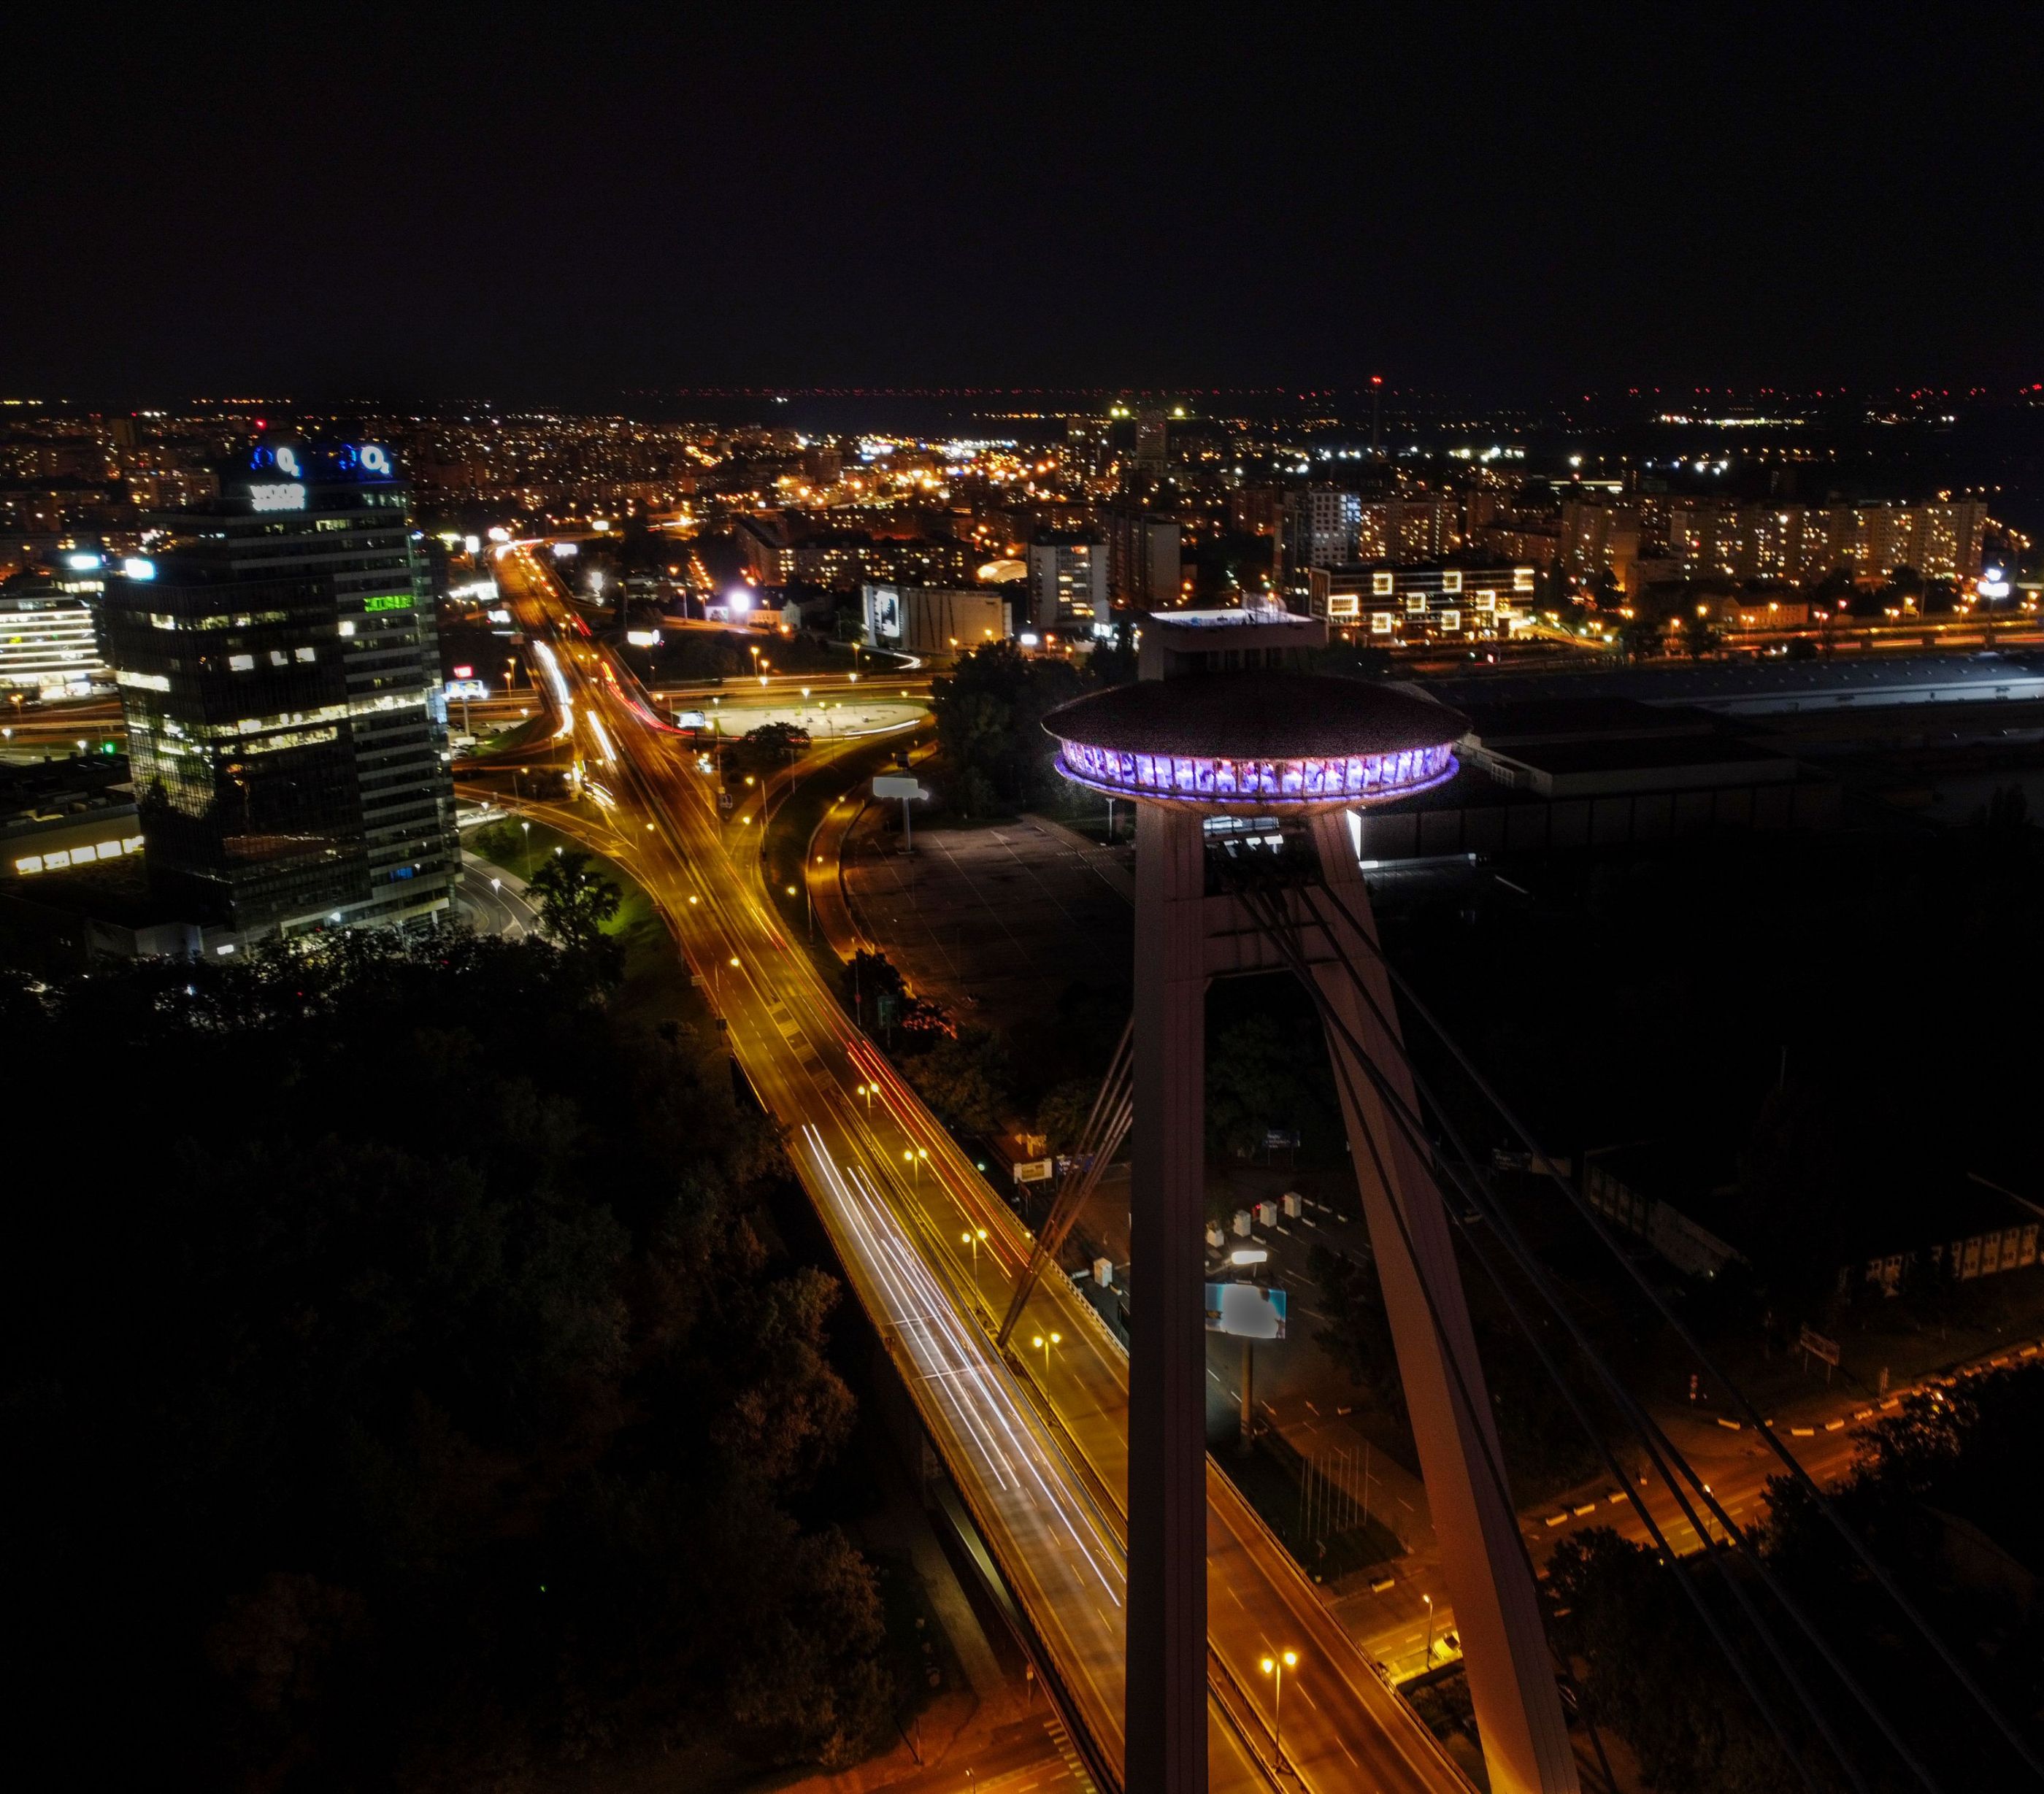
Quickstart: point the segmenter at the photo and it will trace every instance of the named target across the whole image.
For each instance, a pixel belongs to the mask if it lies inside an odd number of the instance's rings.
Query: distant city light
[[[737,615],[745,615],[752,609],[754,601],[751,591],[742,586],[733,588],[726,594],[726,602],[732,613]]]

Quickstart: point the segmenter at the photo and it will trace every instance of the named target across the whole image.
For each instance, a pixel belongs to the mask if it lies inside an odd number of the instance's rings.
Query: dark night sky
[[[1107,10],[843,8],[840,26],[810,29],[794,10],[550,8],[541,23],[411,23],[398,8],[301,8],[274,29],[258,9],[179,9],[167,30],[86,6],[40,10],[80,25],[11,25],[0,392],[140,401],[221,391],[573,398],[630,386],[717,384],[1356,385],[1369,375],[1498,397],[1624,384],[2005,383],[2041,378],[2035,20],[1958,8],[1491,6],[1312,13],[1259,6],[1102,25]]]

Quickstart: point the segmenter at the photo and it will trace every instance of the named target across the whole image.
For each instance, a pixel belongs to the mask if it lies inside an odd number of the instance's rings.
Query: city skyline
[[[1130,13],[1055,8],[524,16],[449,10],[33,17],[15,33],[0,304],[0,1264],[12,1658],[34,1786],[163,1780],[241,1794],[1923,1794],[2043,1785],[2044,1170],[2032,1027],[2044,980],[2044,317],[2027,258],[2043,217],[2027,104],[2044,57],[1996,12],[1732,6]]]

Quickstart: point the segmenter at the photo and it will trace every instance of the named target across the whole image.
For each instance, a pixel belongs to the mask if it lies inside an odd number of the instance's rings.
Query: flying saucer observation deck
[[[1246,812],[1290,816],[1392,802],[1442,785],[1458,770],[1454,746],[1469,726],[1461,714],[1408,692],[1338,676],[1271,670],[1140,682],[1083,697],[1051,713],[1043,725],[1059,743],[1058,769],[1065,778],[1105,796],[1214,816]]]

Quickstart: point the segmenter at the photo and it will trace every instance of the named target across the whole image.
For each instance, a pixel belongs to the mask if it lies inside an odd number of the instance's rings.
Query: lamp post
[[[1055,1331],[1046,1335],[1038,1335],[1032,1337],[1032,1346],[1043,1350],[1046,1365],[1045,1378],[1047,1387],[1051,1370],[1052,1348],[1062,1343],[1062,1335]]]
[[[1427,1612],[1426,1643],[1423,1661],[1423,1668],[1431,1667],[1434,1619],[1434,1604],[1431,1594],[1423,1595]]]
[[[978,1244],[987,1239],[987,1230],[982,1227],[974,1230],[967,1230],[961,1234],[961,1243],[967,1244],[971,1250],[973,1274],[976,1287],[978,1277],[977,1260]]]
[[[1285,1768],[1281,1738],[1281,1699],[1284,1674],[1286,1669],[1295,1669],[1299,1660],[1296,1650],[1286,1650],[1274,1655],[1264,1657],[1261,1661],[1262,1672],[1274,1679],[1274,1742],[1280,1776],[1284,1773]]]
[[[531,823],[528,820],[521,822],[521,825],[524,838],[524,847],[526,867],[526,878],[529,883],[532,871],[532,867],[530,843],[530,836]]]

